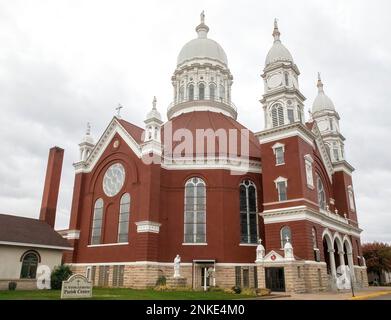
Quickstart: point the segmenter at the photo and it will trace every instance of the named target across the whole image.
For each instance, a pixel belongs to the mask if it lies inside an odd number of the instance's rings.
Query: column
[[[331,273],[333,277],[334,280],[336,277],[336,267],[335,263],[334,254],[335,251],[333,249],[329,249],[328,251],[329,253],[329,257],[330,263]]]

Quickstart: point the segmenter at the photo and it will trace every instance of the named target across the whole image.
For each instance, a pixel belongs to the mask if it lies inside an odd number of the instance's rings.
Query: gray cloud
[[[333,100],[341,117],[341,128],[346,140],[347,159],[357,168],[354,180],[357,207],[364,240],[379,240],[391,242],[389,200],[391,196],[389,163],[391,159],[389,144],[391,112],[389,106],[391,91],[387,88],[391,66],[391,41],[388,34],[391,24],[388,16],[391,6],[388,1],[278,1],[242,1],[240,5],[232,1],[144,1],[136,6],[128,1],[0,1],[0,140],[0,211],[34,217],[39,213],[48,149],[55,144],[66,149],[58,208],[57,228],[67,228],[73,185],[73,161],[77,158],[78,150],[77,144],[83,135],[86,121],[92,122],[94,136],[98,138],[114,114],[115,105],[120,101],[125,107],[122,117],[141,126],[155,94],[158,98],[158,107],[164,113],[172,97],[170,77],[175,68],[176,56],[184,43],[195,37],[194,27],[199,23],[199,11],[206,9],[206,21],[210,28],[210,37],[218,41],[226,51],[234,78],[233,99],[239,110],[239,121],[254,131],[263,129],[263,115],[259,99],[263,92],[261,75],[265,57],[272,43],[272,24],[275,17],[279,18],[283,42],[290,50],[302,74],[300,78],[301,90],[307,98],[306,108],[310,107],[316,94],[316,72],[321,71],[327,93]]]

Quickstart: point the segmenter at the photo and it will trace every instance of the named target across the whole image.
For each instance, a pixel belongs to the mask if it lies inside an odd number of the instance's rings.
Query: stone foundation
[[[285,292],[293,292],[297,293],[327,291],[332,289],[330,277],[327,272],[327,268],[325,262],[299,261],[292,261],[288,262],[251,264],[246,265],[234,264],[215,264],[215,271],[209,281],[209,286],[217,286],[223,288],[231,288],[237,285],[243,288],[266,288],[265,268],[272,267],[277,267],[284,268]],[[119,268],[120,265],[95,266],[95,272],[91,272],[90,278],[93,282],[94,286],[100,286],[109,287],[116,286],[140,289],[155,287],[160,277],[165,277],[167,285],[173,276],[173,264],[165,263],[160,264],[158,263],[134,263],[122,265],[123,271],[122,281],[114,281],[115,268]],[[182,285],[196,289],[202,289],[203,284],[201,267],[196,264],[182,263],[180,269],[181,277],[185,279],[180,284]],[[368,286],[368,280],[365,266],[361,267],[355,266],[355,274],[358,287]],[[72,272],[87,275],[87,268],[93,268],[93,265],[89,266],[71,265]]]
[[[9,286],[8,288],[10,282],[16,282],[17,284],[16,290],[37,290],[37,280],[35,279],[17,279],[11,280],[13,279],[9,280],[0,280],[0,290],[8,290]]]
[[[187,286],[187,279],[182,277],[168,277],[166,280],[166,285],[171,288],[183,288]]]

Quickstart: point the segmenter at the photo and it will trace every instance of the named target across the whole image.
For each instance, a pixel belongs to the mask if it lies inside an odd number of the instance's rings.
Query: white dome
[[[272,63],[277,62],[292,62],[293,64],[293,59],[291,54],[287,48],[279,41],[275,41],[271,49],[269,51],[266,58],[265,64],[266,66]]]
[[[289,62],[293,63],[293,59],[291,54],[287,48],[281,43],[280,36],[280,32],[278,28],[277,20],[275,20],[274,23],[274,29],[273,33],[274,41],[273,45],[269,51],[266,58],[265,63],[266,67],[267,66],[272,63],[277,62]]]
[[[147,115],[146,119],[155,119],[162,120],[161,115],[156,109],[152,109]]]
[[[323,88],[323,84],[321,80],[319,75],[317,87],[318,87],[318,94],[313,103],[312,110],[313,114],[320,111],[326,110],[330,110],[335,111],[335,107],[333,102],[332,101],[324,92]]]
[[[227,56],[222,47],[215,41],[211,39],[207,38],[197,38],[190,41],[184,45],[179,54],[177,60],[177,65],[180,65],[185,62],[198,58],[205,58],[209,59],[216,60],[228,66]]]
[[[205,14],[202,11],[201,16],[201,23],[196,27],[196,31],[198,35],[197,38],[190,41],[184,45],[179,54],[177,60],[177,64],[178,66],[188,61],[195,59],[209,59],[217,61],[227,66],[228,65],[227,56],[225,52],[221,46],[215,41],[206,37],[210,28],[204,23]]]

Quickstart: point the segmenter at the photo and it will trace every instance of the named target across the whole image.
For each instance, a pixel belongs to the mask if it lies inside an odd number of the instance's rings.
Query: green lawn
[[[225,300],[245,298],[250,298],[254,296],[233,294],[221,292],[184,291],[155,291],[151,289],[141,290],[122,288],[93,288],[93,299],[105,300],[107,299],[111,300],[115,299],[120,300],[198,300],[196,299],[205,300]],[[47,300],[60,299],[61,292],[58,290],[47,290],[21,291],[15,290],[17,291],[0,291],[0,300]]]

